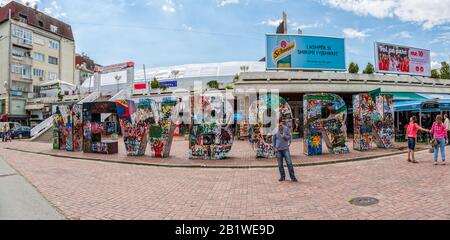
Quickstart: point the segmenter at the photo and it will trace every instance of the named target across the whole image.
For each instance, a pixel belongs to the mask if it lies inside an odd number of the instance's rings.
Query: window
[[[12,65],[12,70],[11,68],[12,73],[18,74],[19,75],[23,78],[31,79],[31,67],[29,66],[16,65]]]
[[[22,77],[24,78],[31,79],[31,67],[29,66],[22,66]]]
[[[45,55],[40,53],[35,52],[37,53],[34,53],[34,60],[42,62],[46,61],[45,60]]]
[[[44,27],[44,25],[43,21],[39,21],[39,25],[40,27]]]
[[[48,59],[49,64],[58,65],[58,58],[49,56]]]
[[[58,27],[53,25],[50,25],[50,31],[54,33],[57,33],[58,31]]]
[[[21,74],[22,72],[22,66],[20,65],[12,65],[12,67],[11,72],[17,74]]]
[[[27,16],[22,14],[19,14],[19,21],[25,23],[27,23]]]
[[[37,68],[33,69],[33,75],[36,77],[43,78],[45,75],[45,71],[40,69],[35,69]]]
[[[48,74],[48,78],[51,82],[53,80],[57,80],[58,76],[58,74],[53,72],[49,72]]]
[[[57,42],[50,40],[50,48],[54,49],[58,49],[59,45]]]
[[[41,45],[45,45],[45,42],[44,38],[37,36],[35,36],[34,39],[34,43]]]
[[[33,36],[33,35],[31,31],[23,29],[23,28],[16,26],[15,26],[13,31],[13,35],[18,38],[24,41],[23,42],[23,43],[31,45],[33,41],[32,42]]]

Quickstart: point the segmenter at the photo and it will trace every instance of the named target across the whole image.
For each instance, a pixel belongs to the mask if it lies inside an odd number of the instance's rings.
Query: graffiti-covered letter
[[[372,149],[373,142],[379,148],[394,148],[394,113],[393,96],[381,94],[382,95],[373,96],[369,94],[360,94],[353,96],[354,122],[354,127],[355,131],[354,136],[354,149],[360,151],[367,151]]]
[[[342,98],[334,94],[312,94],[304,96],[304,130],[305,134],[304,145],[304,153],[309,156],[320,155],[322,154],[322,141],[323,139],[331,154],[340,154],[349,153],[349,149],[346,144],[347,130],[346,126],[347,114],[347,106]]]

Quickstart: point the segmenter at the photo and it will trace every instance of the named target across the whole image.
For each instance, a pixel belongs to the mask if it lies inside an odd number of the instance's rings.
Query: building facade
[[[10,121],[28,122],[29,116],[26,109],[27,101],[36,97],[39,86],[49,81],[62,80],[74,84],[75,80],[75,43],[71,26],[61,21],[51,17],[41,12],[36,9],[13,1],[0,8],[0,67],[0,107],[0,113],[5,116]]]
[[[96,66],[99,66],[91,59],[87,56],[83,54],[76,54],[75,61],[75,84],[79,86],[81,86],[85,81],[93,76],[95,72]]]

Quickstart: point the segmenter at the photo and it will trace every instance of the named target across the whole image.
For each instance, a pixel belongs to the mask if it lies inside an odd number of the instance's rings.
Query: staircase
[[[52,115],[31,130],[31,141],[42,142],[47,142],[51,141],[52,135],[51,129],[52,129],[54,117]],[[94,92],[89,95],[81,101],[77,103],[80,104],[87,103],[96,101],[99,97],[99,93],[98,92]]]

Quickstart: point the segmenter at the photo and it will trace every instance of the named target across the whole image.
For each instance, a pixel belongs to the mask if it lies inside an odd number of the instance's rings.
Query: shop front
[[[405,127],[408,123],[411,117],[416,116],[421,126],[426,129],[430,129],[432,127],[433,123],[438,115],[450,114],[450,94],[412,94],[409,96],[415,96],[415,100],[402,100],[406,94],[394,94],[395,99],[396,123],[397,134],[396,139],[399,142],[405,142]],[[418,136],[418,142],[427,143],[432,139],[429,133],[420,133]]]

